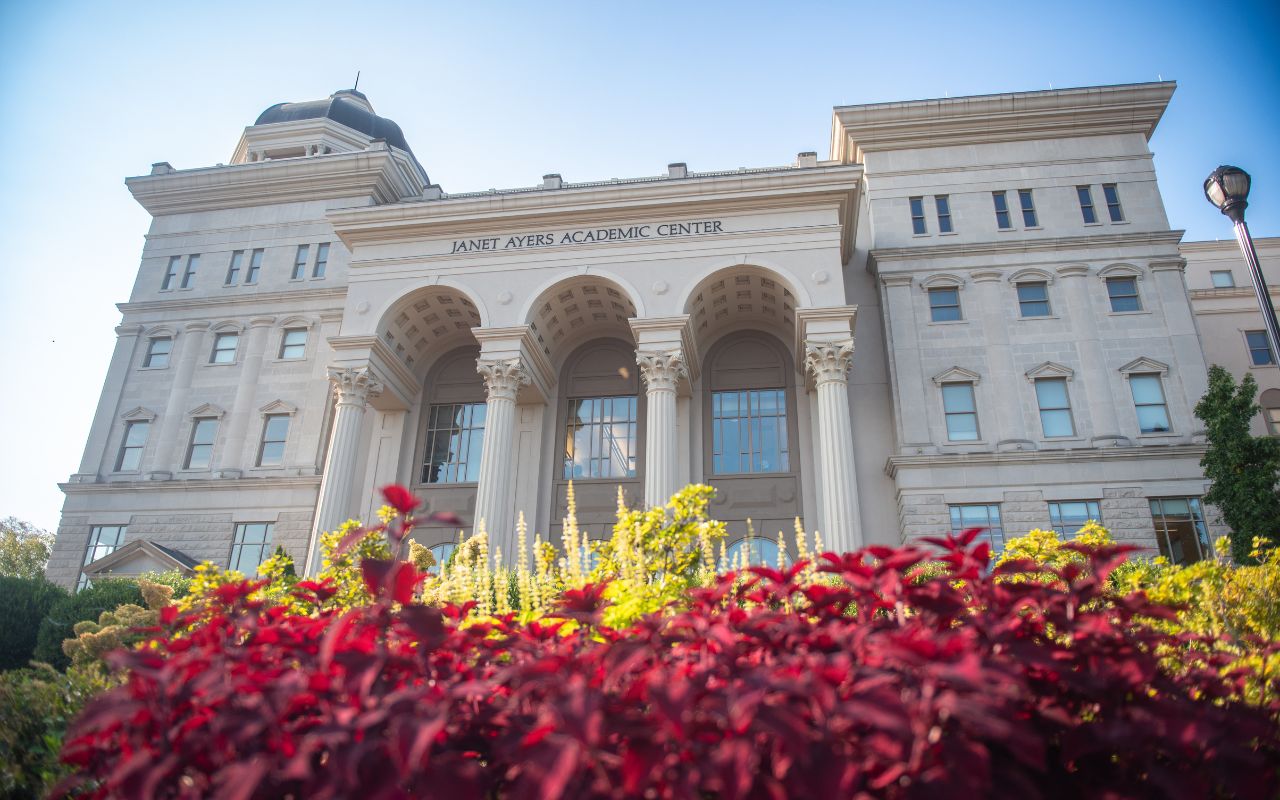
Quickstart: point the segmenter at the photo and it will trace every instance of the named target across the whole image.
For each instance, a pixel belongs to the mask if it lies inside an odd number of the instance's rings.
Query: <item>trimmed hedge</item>
[[[64,640],[75,636],[74,625],[82,621],[97,621],[103,611],[111,611],[124,604],[144,605],[143,595],[135,581],[123,579],[108,579],[99,581],[73,595],[65,597],[51,608],[39,628],[34,658],[52,665],[59,670],[64,670],[71,664],[70,659],[63,651],[62,645]]]
[[[0,576],[0,636],[0,671],[25,667],[31,659],[37,644],[37,635],[42,623],[55,604],[69,596],[65,590],[43,578],[24,578]]]

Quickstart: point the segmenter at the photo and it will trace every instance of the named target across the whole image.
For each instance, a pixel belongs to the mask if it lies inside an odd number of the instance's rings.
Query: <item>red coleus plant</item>
[[[127,682],[94,702],[73,727],[62,757],[77,771],[60,791],[92,797],[363,798],[429,797],[476,798],[652,797],[797,798],[1272,797],[1280,761],[1280,700],[1261,707],[1236,701],[1244,676],[1191,649],[1177,674],[1162,669],[1157,648],[1184,648],[1190,640],[1146,628],[1139,620],[1171,613],[1138,595],[1115,599],[1103,584],[1126,548],[1091,549],[1088,570],[1066,569],[1052,585],[997,580],[1044,567],[1009,563],[991,572],[972,535],[938,541],[949,574],[922,582],[912,579],[934,553],[916,546],[821,558],[831,585],[800,585],[797,570],[754,569],[745,583],[726,577],[711,588],[693,591],[683,606],[619,632],[599,625],[603,585],[566,593],[562,618],[519,624],[510,617],[472,621],[469,607],[406,605],[420,576],[410,565],[382,561],[364,567],[374,605],[301,617],[232,591],[190,633],[176,634],[190,620],[168,618],[149,648],[115,654]]]

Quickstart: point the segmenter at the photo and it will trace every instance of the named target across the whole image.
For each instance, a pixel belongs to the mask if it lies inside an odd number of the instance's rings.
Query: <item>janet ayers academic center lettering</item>
[[[557,535],[572,481],[581,522],[594,538],[608,535],[619,486],[629,504],[658,504],[691,480],[715,486],[714,515],[727,522],[736,547],[750,526],[771,541],[796,518],[838,550],[982,526],[995,545],[1034,527],[1068,530],[1096,518],[1121,538],[1184,562],[1208,555],[1217,515],[1201,503],[1203,435],[1191,409],[1206,388],[1206,352],[1240,370],[1275,371],[1275,355],[1257,348],[1246,293],[1220,272],[1240,274],[1229,247],[1184,242],[1165,216],[1148,143],[1176,86],[1163,82],[834,108],[829,157],[804,152],[788,165],[699,173],[678,162],[655,176],[579,184],[548,174],[539,185],[503,191],[448,193],[432,182],[399,128],[356,91],[270,107],[244,131],[228,165],[183,170],[161,162],[126,184],[153,219],[83,459],[70,479],[49,576],[68,586],[97,576],[216,563],[250,571],[278,546],[314,565],[320,533],[373,514],[379,485],[405,483],[435,509],[482,521],[503,551],[512,552],[518,511],[542,534]],[[459,536],[455,529],[423,527],[414,536],[443,556]],[[1259,420],[1259,431],[1280,431],[1280,382],[1272,381],[1275,421]]]

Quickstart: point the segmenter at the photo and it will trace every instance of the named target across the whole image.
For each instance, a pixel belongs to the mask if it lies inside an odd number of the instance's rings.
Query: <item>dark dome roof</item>
[[[377,115],[359,101],[368,102],[364,94],[354,90],[342,90],[323,100],[295,103],[280,103],[267,108],[257,119],[254,125],[261,125],[319,118],[327,118],[377,139],[384,139],[392,146],[412,153],[399,126],[391,120]]]

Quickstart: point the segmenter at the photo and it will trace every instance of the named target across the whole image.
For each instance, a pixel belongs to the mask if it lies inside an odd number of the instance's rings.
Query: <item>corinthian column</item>
[[[678,461],[676,392],[679,381],[688,375],[681,350],[658,352],[641,352],[637,354],[637,362],[646,386],[647,411],[646,416],[644,499],[646,507],[663,506],[678,489]]]
[[[834,341],[805,341],[805,366],[815,382],[818,409],[817,413],[822,516],[820,529],[829,548],[837,552],[846,552],[862,546],[861,542],[851,419],[848,392],[848,375],[854,348],[853,338]]]
[[[363,416],[369,399],[381,393],[384,387],[367,367],[353,368],[330,368],[327,373],[335,394],[336,406],[311,537],[309,561],[312,573],[318,570],[321,558],[319,543],[321,534],[334,530],[350,518],[352,489],[355,477]]]
[[[520,387],[530,382],[530,377],[518,357],[504,360],[481,360],[477,362],[477,369],[484,379],[487,395],[487,406],[481,460],[478,479],[475,511],[477,527],[482,521],[491,539],[506,536],[513,527],[512,512],[513,508],[512,475],[515,464],[514,443],[515,401]]]

